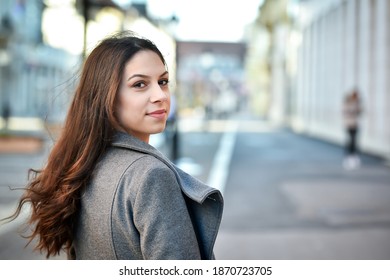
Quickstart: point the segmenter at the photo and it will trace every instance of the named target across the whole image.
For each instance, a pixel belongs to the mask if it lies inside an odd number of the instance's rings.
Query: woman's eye
[[[142,88],[146,86],[147,85],[143,82],[138,82],[134,84],[133,87],[138,88]]]
[[[164,80],[160,80],[159,83],[161,86],[165,86],[168,85],[169,81],[168,79],[162,79]]]

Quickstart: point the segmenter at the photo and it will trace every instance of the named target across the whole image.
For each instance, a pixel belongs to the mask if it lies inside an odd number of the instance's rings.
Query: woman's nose
[[[154,102],[165,101],[168,99],[168,95],[169,93],[167,89],[163,89],[158,83],[156,87],[155,85],[151,90],[152,90],[150,101],[154,103]]]

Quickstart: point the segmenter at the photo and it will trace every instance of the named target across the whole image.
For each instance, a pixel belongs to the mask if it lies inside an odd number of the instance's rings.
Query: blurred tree
[[[259,15],[257,19],[257,23],[266,27],[268,31],[272,33],[275,26],[282,23],[289,24],[290,22],[290,18],[287,11],[287,8],[289,0],[265,0],[261,6]]]

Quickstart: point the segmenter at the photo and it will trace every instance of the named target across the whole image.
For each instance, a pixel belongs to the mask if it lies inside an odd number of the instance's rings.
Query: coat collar
[[[175,165],[165,156],[162,153],[152,146],[145,142],[144,142],[133,136],[123,132],[117,132],[114,136],[111,145],[115,147],[119,147],[124,148],[151,155],[155,157],[167,165],[175,174],[179,182],[181,188],[185,195],[198,203],[202,204],[206,198],[214,194],[222,201],[222,196],[218,190],[210,187],[205,184],[204,183],[188,174]]]

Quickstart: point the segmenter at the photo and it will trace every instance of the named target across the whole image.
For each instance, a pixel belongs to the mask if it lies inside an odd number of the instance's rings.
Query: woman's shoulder
[[[135,160],[132,164],[133,168],[137,168],[138,169],[143,173],[149,173],[156,174],[165,173],[165,174],[169,173],[174,174],[173,170],[162,160],[159,158],[151,154],[143,154]]]
[[[179,183],[173,171],[162,161],[151,154],[128,151],[122,151],[114,150],[109,152],[111,155],[104,165],[104,171],[106,179],[111,177],[111,182],[116,182],[117,195],[121,197],[120,201],[130,198],[133,200],[141,193],[160,192],[166,192],[174,190],[176,191],[180,189]]]
[[[115,173],[119,171],[121,177],[128,177],[144,179],[151,176],[153,177],[160,176],[166,177],[168,176],[171,178],[176,177],[174,172],[165,161],[151,153],[146,153],[134,150],[113,148],[108,151],[106,156],[102,159],[102,163],[105,169],[111,169],[111,172]]]
[[[121,175],[118,182],[118,189],[128,194],[124,196],[130,197],[134,201],[143,197],[147,198],[147,200],[151,200],[153,196],[152,194],[156,194],[155,199],[162,195],[173,195],[181,192],[180,184],[174,171],[167,165],[164,162],[150,154],[144,154],[132,162],[129,162]]]
[[[94,171],[94,177],[99,180],[106,178],[110,178],[111,181],[116,181],[121,178],[126,180],[126,177],[136,177],[143,178],[146,176],[154,174],[161,174],[162,171],[166,175],[174,172],[164,163],[164,162],[152,154],[144,153],[137,151],[115,147],[111,147],[106,152],[102,158],[98,162]]]

